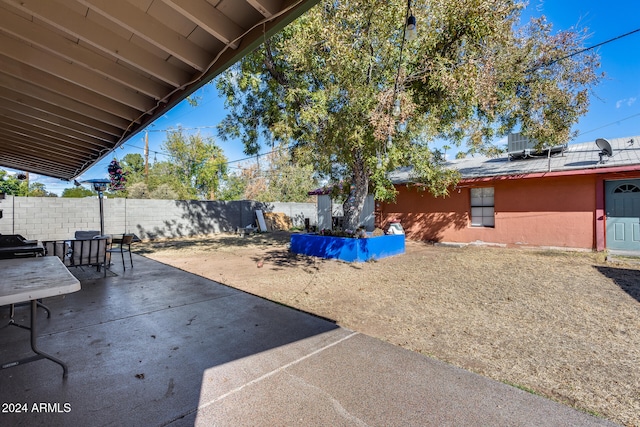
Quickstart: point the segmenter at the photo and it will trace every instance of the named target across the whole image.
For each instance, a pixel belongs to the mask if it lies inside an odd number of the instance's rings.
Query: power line
[[[264,156],[275,153],[277,150],[274,149],[268,152],[259,153],[255,155],[239,159],[227,161],[221,165],[229,165],[234,163],[238,163],[244,161],[251,160],[257,157]],[[158,151],[150,149],[149,150],[150,153],[159,154],[166,157],[172,156],[167,152]],[[124,144],[129,147],[144,150],[144,147],[137,146],[128,142]]]
[[[158,129],[146,129],[145,132],[176,132],[186,130],[193,130],[208,129],[217,128],[217,126],[210,125],[212,126],[202,126],[187,128],[180,127],[176,128]]]
[[[584,132],[580,132],[576,137],[577,137],[605,128],[626,120],[636,117],[640,116],[640,112],[632,115],[609,123],[590,130]]]
[[[156,129],[147,129],[143,132],[166,132],[164,133],[172,132],[176,132],[185,130],[189,131],[193,130],[208,129],[215,128],[218,126],[197,126],[199,127],[184,128],[180,127],[176,128]],[[149,149],[150,153],[158,154],[168,156],[167,152],[158,151]],[[129,142],[127,142],[121,145],[128,146],[132,148],[145,149],[135,145]]]
[[[572,57],[594,49],[620,39],[626,37],[635,33],[640,32],[640,27],[627,33],[620,35],[597,44],[580,50],[564,56],[545,64],[543,64],[531,70],[534,71],[544,67],[548,67],[558,62]]]

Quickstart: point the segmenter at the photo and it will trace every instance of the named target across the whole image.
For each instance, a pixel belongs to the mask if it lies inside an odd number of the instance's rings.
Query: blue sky
[[[601,63],[600,72],[604,72],[607,76],[595,89],[595,93],[591,98],[590,112],[583,116],[575,128],[579,133],[576,139],[570,142],[586,142],[601,138],[612,138],[640,135],[640,31],[597,48]],[[556,31],[576,27],[587,27],[591,35],[585,46],[596,45],[640,28],[640,0],[615,0],[611,1],[595,0],[531,0],[523,17],[545,15]],[[218,96],[214,85],[207,85],[198,92],[200,104],[195,108],[183,102],[148,127],[150,150],[150,161],[165,159],[161,146],[166,135],[164,130],[181,126],[185,128],[200,128],[201,135],[214,137],[230,161],[247,158],[242,151],[242,143],[234,141],[222,141],[217,138],[215,127],[225,115],[224,103]],[[143,153],[144,141],[144,131],[128,141],[122,149],[117,149],[82,175],[81,179],[105,178],[108,163],[115,157],[119,159],[129,153]],[[56,179],[32,175],[32,181],[43,182],[49,191],[59,193],[70,184]]]
[[[600,137],[609,138],[640,135],[640,31],[597,48],[596,52],[600,55],[601,69],[607,76],[595,89],[595,96],[591,97],[590,113],[582,117],[576,128],[580,132],[574,142],[583,142],[592,141]],[[594,0],[571,1],[553,0],[532,0],[526,12],[538,16],[543,13],[556,29],[567,29],[574,26],[587,27],[591,36],[586,42],[587,46],[596,45],[640,28],[640,3],[636,0],[616,0],[612,1]]]

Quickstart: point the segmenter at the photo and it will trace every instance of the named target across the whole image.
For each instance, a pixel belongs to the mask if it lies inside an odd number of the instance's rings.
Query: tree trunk
[[[343,204],[344,224],[344,228],[355,232],[357,228],[361,225],[360,219],[368,192],[369,182],[369,176],[365,166],[364,160],[361,151],[357,150],[354,156],[352,182],[348,197]]]

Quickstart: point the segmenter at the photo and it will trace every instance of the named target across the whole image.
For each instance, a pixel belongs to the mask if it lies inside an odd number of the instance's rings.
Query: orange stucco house
[[[609,139],[610,154],[593,142],[570,145],[549,157],[532,155],[510,156],[505,154],[502,158],[473,157],[449,162],[449,167],[457,168],[463,177],[446,198],[435,198],[428,192],[418,190],[409,169],[394,171],[392,179],[398,191],[396,203],[375,203],[376,223],[383,229],[393,220],[400,220],[408,238],[443,243],[475,243],[496,244],[514,247],[550,247],[620,252],[640,252],[640,137]]]

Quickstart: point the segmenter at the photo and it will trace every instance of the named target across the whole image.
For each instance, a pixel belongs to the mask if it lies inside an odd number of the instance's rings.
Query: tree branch
[[[269,41],[264,42],[265,48],[264,65],[269,73],[280,85],[284,86],[288,86],[288,81],[285,75],[281,72],[277,70],[271,49],[271,46]]]

